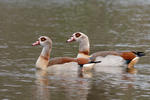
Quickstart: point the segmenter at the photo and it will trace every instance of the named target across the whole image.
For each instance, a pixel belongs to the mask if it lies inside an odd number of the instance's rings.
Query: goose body
[[[90,55],[89,54],[90,50],[90,46],[88,36],[83,33],[79,32],[77,32],[73,34],[70,38],[70,39],[67,40],[67,42],[71,42],[75,41],[79,42],[79,51],[77,55],[77,59],[79,57],[89,58],[87,57],[92,57],[94,61],[99,60],[102,62],[97,65],[102,66],[122,66],[127,65],[128,67],[126,68],[130,68],[134,67],[134,66],[138,61],[140,57],[146,55],[142,52],[140,52],[126,51],[128,52],[124,51],[101,51],[94,53]]]
[[[32,44],[32,46],[41,45],[43,48],[41,53],[36,62],[36,67],[42,69],[48,69],[48,68],[52,69],[57,67],[55,66],[60,67],[60,64],[62,68],[62,65],[65,66],[69,63],[76,63],[73,65],[79,65],[77,64],[82,65],[84,65],[86,63],[90,63],[90,59],[83,58],[79,58],[63,57],[58,57],[50,59],[50,55],[52,47],[52,41],[49,37],[45,36],[41,36],[36,42]]]

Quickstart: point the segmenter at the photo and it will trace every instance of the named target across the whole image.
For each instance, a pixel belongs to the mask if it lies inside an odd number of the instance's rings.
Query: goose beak
[[[72,37],[65,42],[69,43],[75,41],[74,37]]]
[[[31,45],[33,46],[40,45],[40,41],[36,41],[36,42]]]

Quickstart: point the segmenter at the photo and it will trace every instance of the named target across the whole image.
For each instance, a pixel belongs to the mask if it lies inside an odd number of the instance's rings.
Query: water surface
[[[108,100],[149,100],[150,96],[150,75],[149,77],[150,69],[149,55],[150,47],[149,49],[150,35],[149,33],[150,29],[150,0],[81,0],[37,0],[39,1],[31,0],[0,0],[0,52],[1,50],[0,57],[0,99],[3,100],[59,100],[101,100],[99,99]],[[57,76],[46,72],[36,70],[34,65],[38,56],[39,56],[41,49],[40,47],[32,47],[31,45],[40,35],[48,35],[53,41],[53,48],[51,57],[65,56],[76,57],[78,50],[78,44],[76,43],[66,44],[66,41],[74,32],[81,31],[89,36],[91,47],[91,53],[102,50],[132,50],[143,51],[147,53],[147,56],[141,58],[136,67],[138,74],[120,73],[94,72],[84,74],[86,77],[79,75],[75,75],[71,76],[66,74]]]

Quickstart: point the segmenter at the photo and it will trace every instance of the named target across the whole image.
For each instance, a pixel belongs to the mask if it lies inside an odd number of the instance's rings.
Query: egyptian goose
[[[90,61],[90,59],[80,58],[63,57],[59,57],[50,59],[50,55],[52,47],[52,41],[49,37],[45,36],[41,36],[36,42],[32,44],[32,46],[41,45],[43,48],[41,53],[38,59],[37,58],[36,67],[42,69],[47,69],[47,67],[49,67],[53,65],[55,65],[67,63],[72,62],[76,62],[82,67],[84,64],[89,63],[99,63],[97,62]]]
[[[67,40],[67,42],[71,42],[75,41],[79,42],[79,51],[77,57],[78,58],[82,57],[86,58],[90,57],[94,58],[94,60],[100,59],[99,60],[101,61],[100,65],[105,66],[122,66],[127,64],[129,66],[126,68],[130,68],[134,67],[134,66],[138,61],[140,57],[145,55],[145,53],[141,52],[135,52],[131,51],[127,52],[117,51],[101,51],[94,53],[89,56],[90,46],[88,36],[80,32],[77,32],[73,34],[70,38],[70,39]]]

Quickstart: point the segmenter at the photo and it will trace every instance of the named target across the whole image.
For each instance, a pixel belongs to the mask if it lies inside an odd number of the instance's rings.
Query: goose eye
[[[81,34],[80,33],[76,33],[75,35],[77,38],[81,36]]]
[[[43,37],[42,39],[41,37],[41,41],[45,41],[47,39]]]

